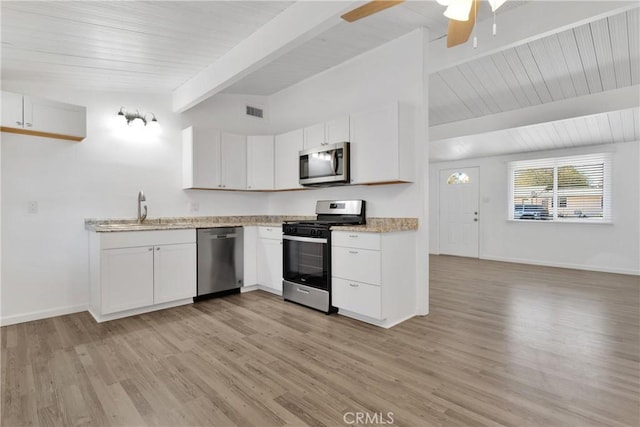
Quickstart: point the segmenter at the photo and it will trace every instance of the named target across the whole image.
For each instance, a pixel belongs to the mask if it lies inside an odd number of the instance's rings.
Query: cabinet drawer
[[[346,247],[367,249],[376,250],[380,250],[380,234],[378,233],[355,232],[339,231],[334,231],[332,234],[332,245]]]
[[[101,248],[106,249],[132,247],[152,246],[168,244],[196,243],[196,233],[195,229],[179,229],[175,230],[158,230],[99,233],[101,240]]]
[[[258,236],[261,238],[275,239],[282,240],[282,227],[280,226],[268,227],[264,226],[260,226],[258,229]]]
[[[346,280],[334,277],[332,280],[332,305],[339,308],[370,317],[378,319],[382,319],[381,294],[381,288],[360,282]]]
[[[352,248],[332,247],[332,276],[368,283],[374,285],[380,285],[380,251]]]

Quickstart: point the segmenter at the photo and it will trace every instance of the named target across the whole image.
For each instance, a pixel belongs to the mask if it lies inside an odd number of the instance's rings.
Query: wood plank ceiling
[[[72,89],[148,92],[170,92],[215,61],[293,3],[280,1],[87,1],[61,2],[36,1],[1,1],[2,82],[41,83]],[[431,74],[429,110],[431,126],[491,115],[615,89],[635,86],[640,83],[639,8],[558,33]],[[325,33],[295,49],[231,86],[224,92],[263,95],[269,95],[406,33],[420,26],[429,27],[432,41],[445,36],[447,21],[442,16],[442,7],[434,1],[410,1],[352,24],[340,23]],[[479,135],[431,142],[429,155],[433,161],[607,142],[638,140],[638,108]],[[512,0],[498,10],[503,13],[528,2]],[[503,141],[501,150],[495,141]]]
[[[212,63],[294,2],[285,1],[61,1],[1,1],[2,81],[51,84],[67,88],[145,92],[169,92]]]
[[[640,83],[639,8],[606,18],[540,39],[435,73],[430,76],[430,125],[438,125],[488,115],[639,84]]]
[[[432,74],[430,78],[430,95],[429,110],[431,126],[461,121],[611,90],[640,85],[640,45],[639,8],[635,9],[555,34]],[[640,140],[639,109],[633,108],[540,124],[430,142],[430,162],[447,161],[478,157]]]

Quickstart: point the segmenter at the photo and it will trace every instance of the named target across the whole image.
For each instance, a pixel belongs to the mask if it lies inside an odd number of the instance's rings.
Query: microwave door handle
[[[337,150],[332,150],[331,155],[331,165],[332,171],[334,175],[337,175],[338,164],[337,159]]]

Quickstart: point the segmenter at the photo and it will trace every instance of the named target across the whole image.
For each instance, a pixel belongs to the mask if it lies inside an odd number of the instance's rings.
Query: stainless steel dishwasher
[[[243,282],[243,227],[227,227],[225,228],[210,228],[197,230],[197,295],[194,299],[195,301],[239,292]]]

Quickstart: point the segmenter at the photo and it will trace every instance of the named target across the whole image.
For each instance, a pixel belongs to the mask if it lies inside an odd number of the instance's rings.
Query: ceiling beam
[[[173,111],[183,112],[219,92],[284,54],[299,46],[341,22],[340,15],[363,2],[343,1],[337,2],[299,1],[292,5],[232,49],[215,62],[173,91]]]
[[[638,7],[638,1],[544,1],[536,0],[511,9],[496,16],[497,35],[492,37],[492,29],[493,19],[490,18],[477,22],[474,32],[478,39],[478,47],[474,49],[471,42],[465,43],[452,48],[446,48],[446,41],[442,39],[432,41],[429,45],[430,66],[428,70],[430,74],[446,69],[517,46],[566,30]]]
[[[542,123],[555,121],[614,111],[636,108],[640,105],[640,94],[639,85],[623,88],[568,99],[500,113],[429,127],[429,140],[434,141],[455,138]]]

